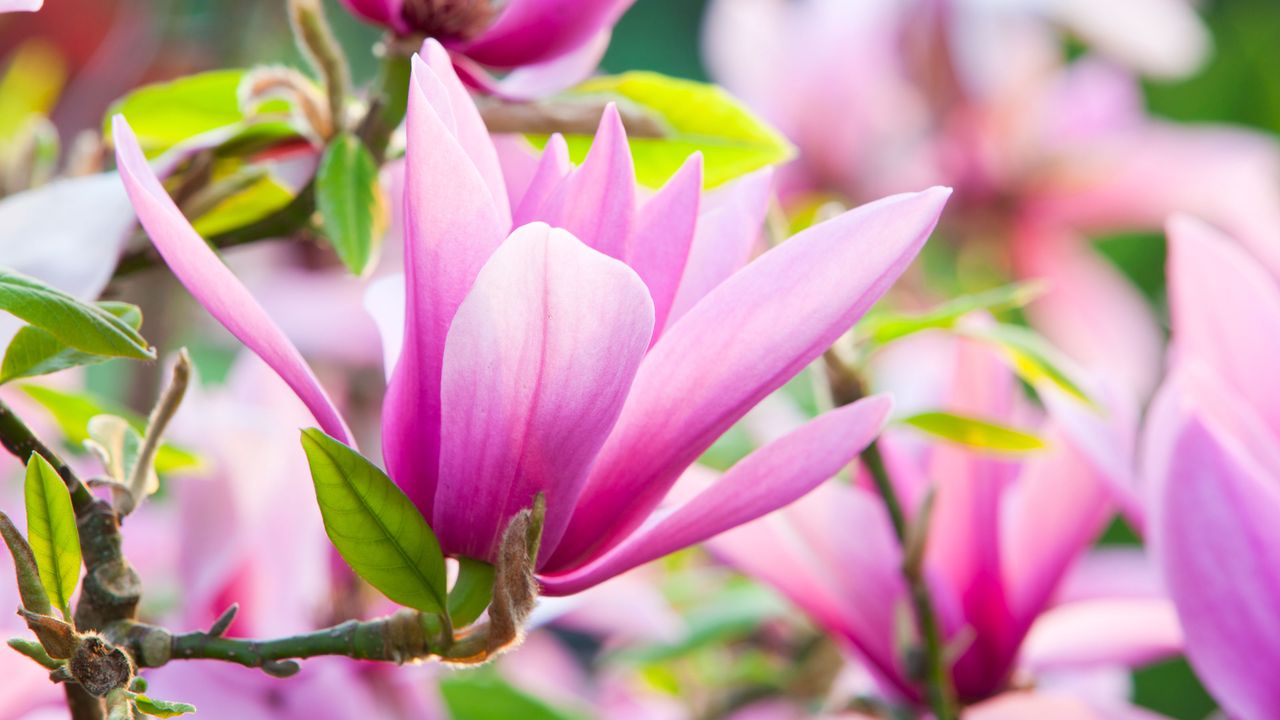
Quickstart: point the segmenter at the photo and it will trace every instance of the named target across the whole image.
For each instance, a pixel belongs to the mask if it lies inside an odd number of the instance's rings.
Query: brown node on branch
[[[71,658],[67,666],[72,678],[88,692],[97,697],[104,697],[113,690],[127,687],[133,675],[133,665],[127,654],[96,634],[87,634],[82,639]]]

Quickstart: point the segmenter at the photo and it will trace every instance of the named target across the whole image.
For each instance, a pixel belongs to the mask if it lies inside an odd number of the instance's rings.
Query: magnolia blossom
[[[928,407],[1036,430],[1048,446],[1023,458],[986,454],[943,442],[926,442],[905,431],[888,432],[881,438],[887,470],[911,518],[916,518],[928,488],[936,492],[923,566],[947,647],[960,648],[951,673],[959,697],[966,702],[982,701],[1007,689],[1019,669],[1037,674],[1067,667],[1147,661],[1176,649],[1180,636],[1168,602],[1150,594],[1079,592],[1064,597],[1062,579],[1104,526],[1114,509],[1109,465],[1076,437],[1079,418],[1044,417],[1026,401],[1012,372],[995,349],[972,340],[922,337],[909,373],[916,385],[939,387]],[[879,495],[864,477],[854,484],[829,483],[782,511],[711,540],[712,553],[775,587],[849,647],[870,671],[881,692],[899,701],[920,702],[918,688],[904,664],[906,655],[900,619],[910,608],[902,572],[903,554]]]
[[[488,133],[440,43],[428,41],[425,60],[415,58],[409,98],[405,192],[404,305],[374,300],[375,311],[404,319],[382,323],[395,362],[382,415],[383,452],[389,474],[423,512],[448,554],[491,560],[510,518],[543,493],[547,507],[538,567],[545,592],[570,593],[787,504],[838,470],[874,436],[888,410],[887,398],[873,398],[823,416],[744,460],[721,482],[669,513],[653,515],[679,474],[748,409],[813,360],[857,319],[907,265],[928,236],[949,193],[945,188],[884,199],[809,229],[739,269],[742,236],[734,207],[699,216],[701,165],[697,155],[651,199],[639,206],[628,146],[616,109],[606,112],[592,150],[580,168],[570,167],[562,138],[555,138],[522,193],[510,193]],[[149,169],[124,119],[115,119],[115,136],[123,179],[144,226],[176,275],[220,322],[282,375],[330,435],[350,443],[347,426],[295,348],[184,219]]]
[[[581,80],[596,68],[607,46],[612,27],[635,0],[341,0],[352,13],[403,36],[435,38],[450,50],[465,80],[474,86],[509,96],[545,95]],[[512,72],[501,81],[494,81],[485,68]]]
[[[933,182],[956,187],[945,230],[987,267],[994,265],[1015,277],[1047,280],[1050,290],[1028,310],[1035,326],[1081,363],[1123,381],[1136,396],[1147,397],[1159,379],[1163,339],[1155,315],[1136,288],[1086,243],[1088,237],[1123,232],[1158,232],[1170,212],[1193,212],[1227,229],[1272,268],[1280,268],[1272,231],[1280,222],[1280,150],[1270,136],[1238,128],[1170,123],[1148,116],[1138,82],[1125,68],[1091,53],[1068,64],[1060,35],[1042,20],[1097,19],[1086,39],[1099,33],[1167,51],[1166,67],[1192,67],[1203,52],[1194,14],[1183,0],[1147,0],[1120,3],[1089,0],[923,0],[916,2],[817,0],[720,0],[712,4],[707,23],[708,64],[714,76],[777,125],[801,149],[798,161],[788,168],[784,185],[792,195],[831,190],[856,201]]]
[[[1280,378],[1275,369],[1280,353],[1280,288],[1274,275],[1221,232],[1196,219],[1180,216],[1169,223],[1170,252],[1168,270],[1173,331],[1172,370],[1150,411],[1144,473],[1151,515],[1149,532],[1186,631],[1187,657],[1228,715],[1248,720],[1275,717],[1280,711],[1280,691],[1270,670],[1280,659],[1280,621],[1275,612],[1280,596],[1277,568],[1280,564]]]

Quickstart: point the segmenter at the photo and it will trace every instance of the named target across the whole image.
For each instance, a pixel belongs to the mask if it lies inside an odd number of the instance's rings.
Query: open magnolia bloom
[[[1220,232],[1198,220],[1182,216],[1169,222],[1169,277],[1173,351],[1171,372],[1149,412],[1144,473],[1151,517],[1149,533],[1186,632],[1187,657],[1228,716],[1248,719],[1276,717],[1280,710],[1280,692],[1272,670],[1280,659],[1280,625],[1275,610],[1280,600],[1276,569],[1280,564],[1280,379],[1275,366],[1280,354],[1280,287],[1261,263]]]
[[[342,0],[343,4],[356,15],[406,37],[433,37],[449,49],[468,83],[488,91],[517,96],[546,94],[579,82],[596,68],[608,44],[612,27],[635,0]],[[514,72],[501,81],[494,81],[485,68]]]
[[[701,163],[697,155],[649,200],[639,205],[628,144],[616,110],[606,111],[592,150],[579,168],[569,165],[562,140],[554,137],[524,191],[509,191],[489,135],[441,44],[428,41],[425,60],[415,57],[409,97],[405,191],[405,301],[384,290],[370,299],[395,360],[382,415],[383,453],[389,475],[423,513],[446,554],[493,562],[506,525],[541,494],[546,506],[537,570],[545,593],[570,593],[785,505],[836,473],[876,435],[890,406],[879,396],[827,414],[747,458],[704,493],[660,516],[653,513],[681,473],[746,411],[816,358],[886,290],[926,241],[949,194],[946,188],[887,198],[812,227],[746,265],[747,254],[732,251],[759,230],[735,219],[744,211],[732,202],[700,216]],[[211,313],[279,373],[307,405],[325,432],[349,444],[346,425],[301,356],[184,219],[148,168],[124,119],[115,118],[118,165],[142,223],[172,270]]]

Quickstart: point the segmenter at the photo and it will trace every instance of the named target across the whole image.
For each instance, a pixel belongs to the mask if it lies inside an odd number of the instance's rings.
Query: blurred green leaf
[[[369,268],[382,234],[384,213],[378,177],[378,166],[371,153],[359,139],[349,133],[342,133],[330,141],[320,161],[316,175],[316,204],[321,216],[322,228],[341,260],[354,275],[363,275]]]
[[[428,613],[445,613],[447,579],[442,551],[432,530],[416,507],[383,472],[354,450],[312,427],[302,431],[302,443],[310,465],[317,498],[328,535],[339,552],[356,573],[396,603]]]
[[[25,497],[29,542],[38,566],[40,577],[52,605],[60,609],[67,620],[71,618],[70,608],[71,600],[79,581],[81,558],[81,550],[76,519],[69,492],[55,469],[39,454],[33,453],[28,463],[25,484]]]
[[[196,707],[190,704],[154,699],[140,693],[129,692],[128,696],[142,713],[159,718],[170,718],[196,712]]]
[[[510,720],[516,718],[523,720],[585,720],[584,716],[556,708],[511,686],[489,671],[472,671],[446,675],[441,678],[439,687],[442,698],[452,720]]]
[[[122,416],[138,434],[145,430],[146,420],[140,416],[104,399],[86,392],[67,392],[37,385],[24,385],[21,389],[49,412],[71,448],[82,449],[85,441],[90,439],[89,424],[94,417],[106,414]],[[195,469],[203,465],[202,459],[191,451],[166,443],[159,450],[155,464],[156,471],[163,474]]]
[[[0,533],[9,549],[14,563],[19,594],[23,607],[32,612],[45,615],[51,614],[52,608],[48,594],[40,577],[38,564],[30,546],[7,515],[0,511]]]
[[[962,328],[961,334],[993,345],[1003,353],[1019,376],[1034,388],[1048,384],[1086,404],[1094,407],[1094,402],[1062,367],[1064,361],[1055,349],[1036,333],[1026,328],[1008,324],[992,324],[984,325],[975,324]]]
[[[649,187],[661,186],[694,151],[701,151],[704,159],[704,184],[712,187],[767,166],[784,162],[792,157],[795,149],[779,132],[754,115],[739,101],[717,86],[646,72],[630,72],[590,79],[572,90],[571,96],[591,96],[615,101],[654,118],[668,134],[660,138],[632,137],[630,141],[638,182]],[[591,138],[586,136],[567,136],[570,153],[575,162],[581,162],[590,147]]]
[[[13,638],[7,641],[8,646],[17,652],[31,659],[46,669],[53,670],[63,665],[61,661],[52,658],[46,650],[40,643],[22,638]]]
[[[286,206],[295,197],[284,186],[268,175],[258,179],[243,189],[223,199],[210,209],[193,220],[192,225],[200,235],[207,237],[246,225],[262,218]]]
[[[32,39],[17,46],[14,52],[7,54],[8,65],[0,74],[0,158],[11,147],[10,143],[33,117],[47,115],[57,101],[67,75],[66,62],[55,47],[39,39]]]
[[[448,599],[449,614],[454,626],[459,628],[468,626],[476,621],[492,601],[495,572],[494,566],[488,563],[464,557],[459,557],[459,573]]]
[[[35,279],[10,271],[0,270],[0,308],[43,330],[68,347],[93,354],[147,360],[155,360],[155,353],[139,333],[124,320],[102,308],[84,303]]]
[[[758,585],[744,584],[732,586],[710,598],[698,607],[688,612],[685,618],[687,633],[675,642],[630,648],[619,651],[615,657],[620,660],[640,664],[650,664],[671,661],[711,645],[720,644],[756,631],[765,622],[786,613],[786,606],[775,593]]]
[[[0,384],[16,379],[48,374],[75,367],[100,363],[112,359],[108,356],[84,352],[69,347],[44,329],[30,325],[20,329],[14,336],[8,347],[0,364]],[[135,331],[140,329],[143,315],[137,306],[119,302],[98,302],[97,306],[118,318]]]
[[[900,422],[937,437],[972,448],[1007,453],[1023,453],[1045,448],[1044,442],[1036,435],[978,418],[943,412],[926,412],[903,418]]]
[[[1012,284],[952,299],[926,312],[917,314],[896,314],[886,313],[865,318],[857,327],[858,333],[876,344],[885,344],[917,332],[934,329],[951,329],[964,316],[977,311],[986,311],[994,314],[1006,310],[1021,308],[1043,293],[1043,284],[1031,282]]]

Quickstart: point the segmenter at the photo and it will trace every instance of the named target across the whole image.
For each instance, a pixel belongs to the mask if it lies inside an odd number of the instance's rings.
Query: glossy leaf
[[[638,182],[650,187],[658,187],[671,177],[693,151],[701,151],[704,159],[704,185],[712,187],[766,166],[784,162],[792,157],[795,150],[779,132],[751,113],[744,105],[717,86],[646,72],[630,72],[621,75],[593,78],[572,90],[573,96],[588,96],[617,101],[620,106],[647,115],[666,131],[663,137],[630,137]],[[570,153],[575,162],[581,162],[590,146],[591,138],[586,136],[567,136]]]
[[[476,621],[492,601],[495,572],[494,565],[462,556],[459,560],[459,573],[448,599],[448,609],[454,627],[465,627]]]
[[[317,207],[320,213],[322,229],[342,261],[353,274],[362,275],[370,268],[384,225],[377,163],[362,141],[349,133],[342,133],[329,142],[317,169],[315,190]]]
[[[76,519],[69,491],[55,469],[40,454],[33,454],[28,462],[25,485],[25,495],[29,542],[38,567],[40,577],[52,605],[62,611],[69,621],[71,598],[80,579],[81,549]]]
[[[22,606],[31,612],[47,615],[52,612],[52,607],[46,590],[41,580],[37,562],[30,546],[7,515],[0,511],[0,534],[8,547],[14,563],[17,583]]]
[[[140,693],[131,692],[127,694],[134,703],[139,711],[147,715],[162,718],[169,718],[197,712],[196,706],[186,703],[159,700]]]
[[[945,440],[977,449],[1005,453],[1023,453],[1043,449],[1046,444],[1037,436],[1027,432],[978,418],[943,412],[925,412],[902,419],[902,423]]]
[[[7,311],[28,323],[44,330],[68,347],[93,354],[148,360],[155,359],[155,353],[139,333],[124,320],[99,307],[84,303],[35,279],[10,271],[0,270],[0,310]]]
[[[356,573],[396,603],[428,613],[443,613],[446,607],[446,573],[442,551],[434,533],[415,506],[383,472],[354,450],[312,427],[302,432],[302,443],[310,465],[317,498],[328,535],[342,556]]]
[[[1012,284],[981,292],[955,298],[923,313],[915,314],[884,314],[867,317],[858,324],[858,333],[872,342],[879,344],[884,344],[917,332],[933,329],[952,329],[960,319],[973,312],[982,311],[993,313],[1023,307],[1043,293],[1043,285],[1034,282]]]
[[[16,379],[43,375],[75,367],[95,364],[111,360],[109,356],[83,352],[67,346],[48,331],[29,324],[20,329],[14,336],[4,354],[3,360],[0,364],[0,384]],[[121,320],[136,332],[141,328],[142,314],[137,306],[118,302],[98,302],[97,306]]]

